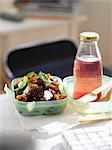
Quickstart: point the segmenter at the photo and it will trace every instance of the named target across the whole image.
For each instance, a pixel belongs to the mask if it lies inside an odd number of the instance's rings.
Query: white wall
[[[86,31],[95,31],[99,33],[100,35],[99,48],[100,46],[101,53],[103,57],[103,64],[108,68],[112,70],[112,1],[110,0],[83,0],[84,2],[84,11],[87,16],[87,20],[86,21],[81,23],[79,27],[79,32]]]
[[[13,8],[13,4],[14,0],[0,0],[0,11],[5,10],[5,11],[10,10]]]

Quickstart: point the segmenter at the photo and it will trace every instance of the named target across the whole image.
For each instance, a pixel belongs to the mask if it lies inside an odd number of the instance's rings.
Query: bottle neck
[[[81,41],[78,49],[77,56],[79,57],[83,55],[92,55],[99,58],[100,59],[101,59],[101,55],[99,49],[97,41],[89,42],[87,42]]]

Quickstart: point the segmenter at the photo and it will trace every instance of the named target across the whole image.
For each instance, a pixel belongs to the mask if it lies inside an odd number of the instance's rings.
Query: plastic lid
[[[95,32],[83,32],[81,33],[80,34],[80,41],[90,42],[94,41],[98,41],[99,39],[99,34]]]

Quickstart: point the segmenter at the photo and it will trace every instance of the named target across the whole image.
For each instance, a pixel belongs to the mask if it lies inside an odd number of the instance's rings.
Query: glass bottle
[[[74,74],[74,91],[73,95],[75,99],[77,99],[89,93],[93,90],[102,85],[102,76],[103,72],[102,65],[102,60],[98,45],[99,36],[100,35],[95,32],[82,32],[80,35],[80,42],[79,47],[77,52],[76,57],[74,61],[73,76]]]

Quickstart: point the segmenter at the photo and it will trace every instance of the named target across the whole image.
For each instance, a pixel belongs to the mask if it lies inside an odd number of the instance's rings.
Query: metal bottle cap
[[[80,41],[91,42],[100,40],[99,39],[99,34],[95,32],[84,32],[80,33]]]

